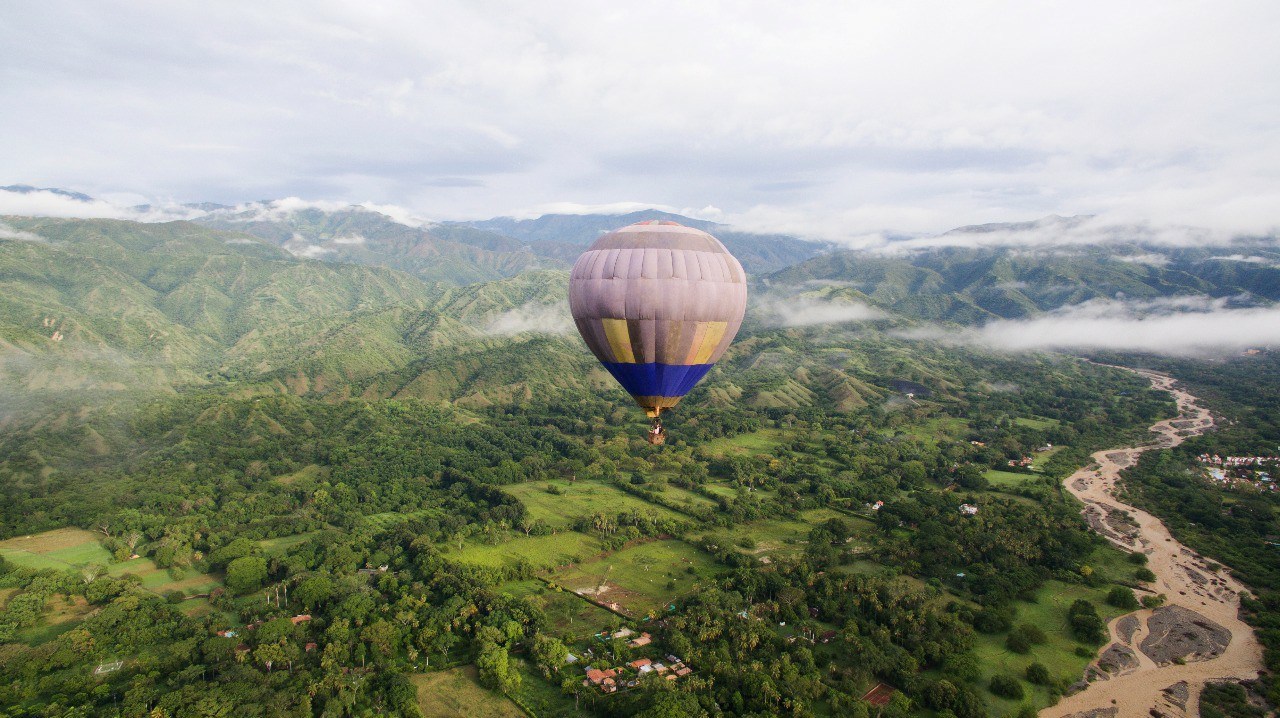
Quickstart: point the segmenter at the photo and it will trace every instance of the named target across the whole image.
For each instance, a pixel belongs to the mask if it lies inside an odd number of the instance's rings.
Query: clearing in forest
[[[186,597],[209,593],[212,589],[222,585],[220,580],[214,576],[191,569],[176,572],[158,567],[150,558],[142,557],[119,563],[110,565],[107,572],[110,576],[119,577],[130,575],[139,578],[143,587],[156,593],[163,594],[172,590],[181,590]]]
[[[524,713],[510,700],[479,685],[477,671],[473,665],[448,670],[410,676],[417,690],[418,704],[425,718],[524,718]]]
[[[753,432],[741,434],[735,436],[715,439],[705,442],[702,447],[706,452],[714,456],[724,456],[731,453],[742,455],[771,454],[791,435],[780,429],[767,428]]]
[[[521,501],[526,507],[530,519],[541,519],[553,528],[566,528],[572,525],[576,519],[596,513],[614,514],[626,510],[635,510],[643,514],[679,521],[688,520],[683,515],[661,506],[650,503],[602,482],[582,480],[573,481],[556,479],[503,486],[502,490]],[[556,493],[549,491],[547,487],[552,487]]]
[[[51,568],[61,570],[69,570],[93,563],[107,565],[111,560],[111,555],[99,542],[99,534],[77,528],[63,528],[27,536],[11,538],[0,542],[0,555],[17,565],[38,569]]]
[[[596,538],[572,530],[562,530],[554,534],[527,537],[520,531],[509,532],[500,542],[488,543],[483,536],[472,537],[465,542],[459,551],[457,543],[449,542],[446,549],[448,558],[459,562],[491,567],[514,566],[523,559],[537,569],[548,569],[587,559],[601,552],[602,546]]]
[[[711,556],[681,541],[672,539],[639,543],[606,556],[556,573],[552,578],[558,585],[601,604],[617,604],[617,610],[632,616],[659,615],[675,600],[691,592],[700,582],[708,579],[714,574],[716,567]]]

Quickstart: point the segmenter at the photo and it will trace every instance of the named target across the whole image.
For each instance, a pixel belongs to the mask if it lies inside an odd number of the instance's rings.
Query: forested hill
[[[1232,247],[1184,248],[1134,243],[1070,246],[1048,248],[937,246],[926,250],[896,251],[892,245],[880,251],[839,251],[789,267],[760,278],[761,283],[774,289],[797,290],[819,286],[844,286],[867,301],[910,317],[968,324],[981,323],[991,319],[1024,317],[1095,299],[1151,300],[1180,296],[1224,297],[1241,304],[1264,303],[1280,300],[1280,253],[1274,242],[1242,243]]]

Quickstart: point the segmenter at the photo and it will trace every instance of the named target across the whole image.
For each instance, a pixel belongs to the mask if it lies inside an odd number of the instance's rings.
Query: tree
[[[496,689],[504,693],[514,692],[521,685],[521,675],[510,668],[508,649],[486,641],[481,647],[476,662],[481,683],[488,687]]]
[[[1024,696],[1024,692],[1021,682],[1015,677],[1002,674],[997,674],[992,677],[989,685],[991,692],[998,696],[1015,700],[1019,700]]]
[[[316,607],[328,600],[333,592],[333,582],[327,575],[315,575],[304,579],[294,591],[294,595],[304,608],[311,609]]]
[[[266,561],[263,557],[247,556],[232,560],[227,568],[226,581],[227,587],[241,595],[258,590],[264,583],[268,574]]]
[[[1095,645],[1101,643],[1105,636],[1105,626],[1092,603],[1084,599],[1077,599],[1070,607],[1068,613],[1068,622],[1074,636],[1083,643]]]
[[[568,649],[559,639],[539,633],[534,637],[531,648],[532,656],[542,670],[543,674],[549,678],[552,673],[557,673],[567,660]]]
[[[1106,600],[1109,605],[1126,610],[1136,610],[1139,606],[1139,602],[1132,590],[1123,586],[1114,586],[1109,592]]]

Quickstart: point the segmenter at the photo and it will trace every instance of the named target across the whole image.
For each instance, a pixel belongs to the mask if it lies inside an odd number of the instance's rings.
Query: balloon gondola
[[[571,273],[569,295],[571,315],[588,348],[653,421],[646,440],[654,444],[665,443],[666,433],[660,418],[694,388],[725,352],[742,324],[747,298],[746,276],[741,265],[718,240],[707,232],[668,221],[646,221],[605,234],[577,259]]]

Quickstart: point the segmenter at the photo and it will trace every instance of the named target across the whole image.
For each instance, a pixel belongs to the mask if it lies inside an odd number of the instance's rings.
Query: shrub
[[[1027,666],[1025,674],[1028,681],[1034,684],[1041,685],[1047,685],[1050,681],[1050,675],[1047,667],[1038,662],[1034,662]]]
[[[1151,582],[1156,580],[1156,576],[1149,568],[1142,567],[1135,570],[1134,575],[1138,581],[1147,582]]]
[[[991,678],[989,686],[992,693],[998,696],[1014,700],[1019,700],[1024,696],[1024,692],[1021,682],[1015,677],[1001,674],[997,674]]]

